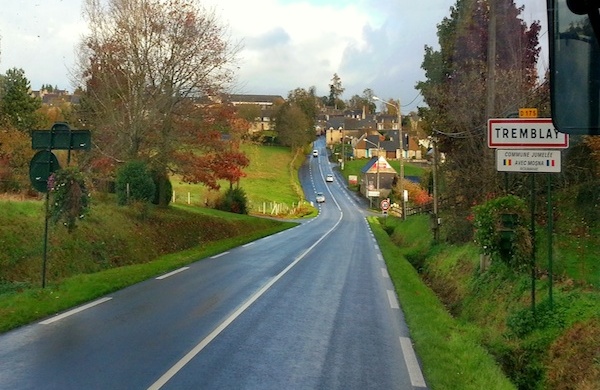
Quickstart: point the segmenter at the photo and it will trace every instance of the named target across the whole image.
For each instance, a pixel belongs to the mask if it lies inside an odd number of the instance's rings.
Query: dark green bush
[[[172,184],[170,180],[164,173],[160,173],[154,170],[152,173],[152,178],[155,185],[155,192],[152,201],[153,204],[158,205],[160,202],[160,181],[163,177],[165,181],[165,202],[164,206],[166,206],[171,202],[173,194],[173,189]]]
[[[151,174],[146,164],[141,161],[129,161],[118,170],[116,180],[116,189],[118,204],[123,205],[135,201],[149,202],[154,198],[156,188]]]
[[[226,211],[241,214],[248,214],[248,202],[247,197],[244,190],[240,188],[230,188],[224,195],[222,198],[217,201],[216,206],[218,210]]]
[[[528,266],[531,257],[532,243],[531,236],[526,224],[527,220],[527,208],[524,200],[512,195],[494,199],[473,208],[474,215],[475,241],[480,248],[481,253],[487,254],[500,259],[506,263],[514,270],[523,270]]]
[[[442,223],[440,227],[441,236],[444,238],[444,241],[450,244],[464,244],[473,241],[473,224],[470,213],[456,210],[448,210],[448,212],[442,215]]]
[[[551,308],[549,300],[545,300],[536,305],[535,316],[531,308],[525,308],[512,314],[507,320],[507,324],[510,336],[514,336],[522,338],[536,331],[545,330],[559,330],[565,328],[566,324],[566,309],[561,301],[554,302]]]

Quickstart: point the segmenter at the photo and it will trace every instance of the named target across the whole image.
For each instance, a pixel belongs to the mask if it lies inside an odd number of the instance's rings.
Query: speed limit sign
[[[383,199],[380,204],[380,206],[383,211],[387,211],[388,210],[390,206],[390,202],[389,199]]]

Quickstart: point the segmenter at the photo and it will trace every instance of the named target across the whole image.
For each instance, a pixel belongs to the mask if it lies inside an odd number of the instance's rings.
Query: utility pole
[[[495,109],[495,76],[496,54],[496,0],[490,0],[489,2],[490,12],[488,30],[488,42],[487,65],[488,69],[487,76],[487,103],[486,110],[487,118],[493,118]]]
[[[398,123],[400,142],[400,153],[401,151],[400,160],[400,192],[402,199],[402,219],[406,221],[406,201],[404,191],[404,139],[402,125],[402,120],[400,99],[398,99],[397,116],[398,114]]]
[[[432,139],[433,165],[432,169],[433,201],[433,229],[434,241],[437,242],[439,241],[439,228],[438,205],[437,182],[437,166],[438,162],[437,159],[437,154],[436,137],[434,134],[431,139]]]

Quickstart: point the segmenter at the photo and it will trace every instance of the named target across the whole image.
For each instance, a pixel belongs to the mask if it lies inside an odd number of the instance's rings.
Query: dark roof
[[[344,129],[344,123],[345,119],[344,117],[334,116],[335,117],[330,117],[326,122],[326,128],[332,128],[336,130],[341,128]]]
[[[224,96],[224,99],[233,102],[261,103],[272,103],[278,100],[284,101],[285,100],[282,96],[278,95],[269,95],[247,94],[228,94]]]

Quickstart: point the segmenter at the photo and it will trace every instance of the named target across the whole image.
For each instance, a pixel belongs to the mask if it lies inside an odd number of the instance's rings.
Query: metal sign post
[[[550,173],[561,173],[561,150],[569,147],[569,135],[558,131],[550,118],[537,118],[537,109],[529,108],[523,108],[518,111],[520,118],[501,118],[488,120],[488,147],[496,149],[496,167],[498,172],[518,172],[530,174],[531,198],[531,223],[530,230],[532,237],[531,270],[532,283],[531,288],[532,311],[535,316],[535,283],[536,275],[535,266],[536,250],[535,227],[535,173],[548,173],[547,197],[548,209],[548,243],[549,299],[551,308],[553,303],[552,290],[553,277],[552,262],[552,215]]]
[[[91,146],[91,134],[89,130],[72,130],[68,124],[64,122],[57,122],[48,130],[31,130],[32,144],[32,149],[40,151],[35,154],[30,163],[29,175],[32,186],[39,192],[45,193],[45,220],[43,248],[42,281],[42,288],[45,288],[46,282],[47,254],[49,211],[49,196],[48,179],[60,166],[56,157],[51,150],[68,150],[67,165],[70,165],[71,150],[90,150]]]

